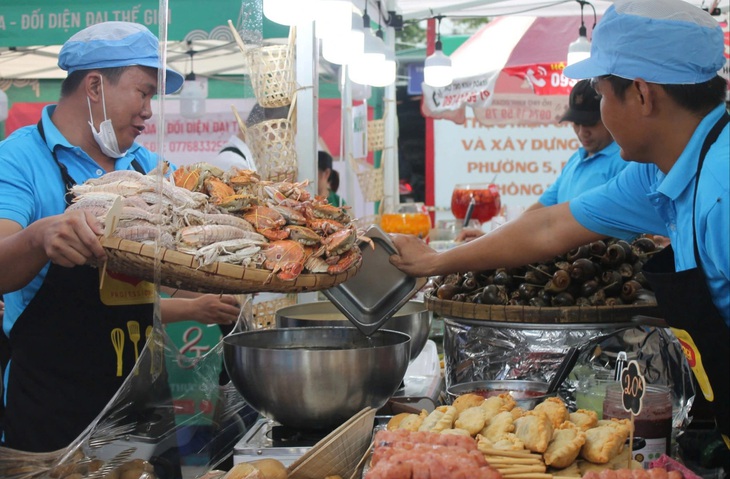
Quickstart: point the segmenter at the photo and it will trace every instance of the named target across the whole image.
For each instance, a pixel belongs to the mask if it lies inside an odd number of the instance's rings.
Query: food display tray
[[[456,319],[460,318],[471,320],[516,323],[547,324],[596,323],[618,323],[629,322],[637,316],[660,316],[660,311],[655,303],[626,305],[602,306],[582,306],[548,307],[497,305],[489,305],[458,301],[442,300],[438,298],[432,293],[427,293],[424,298],[426,306],[429,310],[442,316]]]
[[[373,241],[374,248],[367,244],[361,245],[363,265],[359,274],[334,287],[324,290],[323,293],[363,334],[370,335],[379,328],[402,307],[403,307],[418,290],[425,285],[427,279],[408,276],[390,263],[389,258],[396,250],[389,237],[378,225],[372,225],[364,235]]]
[[[144,244],[114,237],[102,237],[101,242],[107,253],[107,270],[151,282],[155,281],[156,258],[159,258],[159,282],[163,285],[186,290],[206,293],[239,294],[261,292],[293,293],[317,291],[333,287],[348,280],[356,275],[360,268],[361,262],[339,274],[331,275],[326,273],[314,274],[300,274],[295,280],[282,280],[268,270],[226,263],[217,262],[204,266],[197,266],[195,256],[164,248],[157,248],[152,244]]]

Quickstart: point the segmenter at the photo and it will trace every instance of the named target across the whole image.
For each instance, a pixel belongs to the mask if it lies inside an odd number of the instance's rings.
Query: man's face
[[[621,157],[626,160],[637,161],[641,162],[643,148],[640,146],[646,142],[645,134],[635,120],[637,114],[632,106],[634,101],[630,91],[627,91],[623,99],[616,95],[609,80],[600,77],[592,80],[592,85],[601,98],[601,114],[603,122],[621,149]]]
[[[151,102],[152,98],[157,92],[157,72],[154,68],[134,66],[126,69],[121,76],[116,84],[112,84],[105,79],[104,89],[106,102],[107,117],[112,120],[118,143],[121,151],[126,151],[145,128],[145,121],[152,117]]]
[[[584,149],[591,155],[596,153],[610,144],[613,140],[611,134],[600,119],[595,125],[584,125],[576,123],[573,123],[573,128]]]

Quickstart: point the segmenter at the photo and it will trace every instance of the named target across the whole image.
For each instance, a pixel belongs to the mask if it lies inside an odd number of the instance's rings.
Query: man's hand
[[[93,258],[98,262],[103,262],[106,258],[106,253],[99,240],[99,236],[103,234],[103,226],[92,213],[83,211],[71,211],[42,220],[44,224],[39,230],[41,235],[40,241],[49,260],[61,266],[68,267],[87,264]]]
[[[415,277],[426,277],[430,275],[431,262],[438,256],[438,253],[427,245],[423,240],[413,235],[397,234],[392,234],[391,238],[398,252],[389,258],[391,263],[399,269],[409,275]]]

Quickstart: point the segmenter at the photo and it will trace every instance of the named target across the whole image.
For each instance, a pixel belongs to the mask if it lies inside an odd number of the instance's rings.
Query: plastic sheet
[[[613,378],[618,353],[625,350],[628,360],[637,359],[648,385],[665,385],[671,387],[673,406],[673,427],[678,431],[684,430],[690,421],[689,412],[695,393],[690,369],[678,341],[662,321],[654,318],[638,317],[633,321],[625,323],[555,325],[483,322],[456,318],[444,318],[445,327],[443,340],[446,386],[480,380],[524,379],[549,382],[557,370],[567,350],[574,346],[581,350],[575,367],[558,392],[572,410],[576,408],[575,394],[578,387],[596,378]]]

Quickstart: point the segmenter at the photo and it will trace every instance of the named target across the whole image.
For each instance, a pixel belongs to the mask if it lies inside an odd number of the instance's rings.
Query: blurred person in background
[[[332,205],[340,206],[346,204],[336,192],[336,188],[333,189],[331,182],[332,173],[338,173],[333,170],[333,159],[331,155],[324,151],[320,150],[318,153],[318,170],[317,195],[327,199],[328,203]],[[337,174],[336,184],[339,186],[339,174]]]
[[[554,183],[544,192],[536,203],[528,207],[526,212],[567,201],[592,188],[605,183],[625,168],[628,163],[621,158],[620,149],[601,119],[600,106],[600,97],[592,87],[589,80],[580,80],[574,86],[569,96],[569,106],[559,122],[571,121],[574,131],[581,145],[577,151],[572,154]],[[482,230],[474,228],[465,228],[456,236],[456,241],[468,241],[484,234]]]

